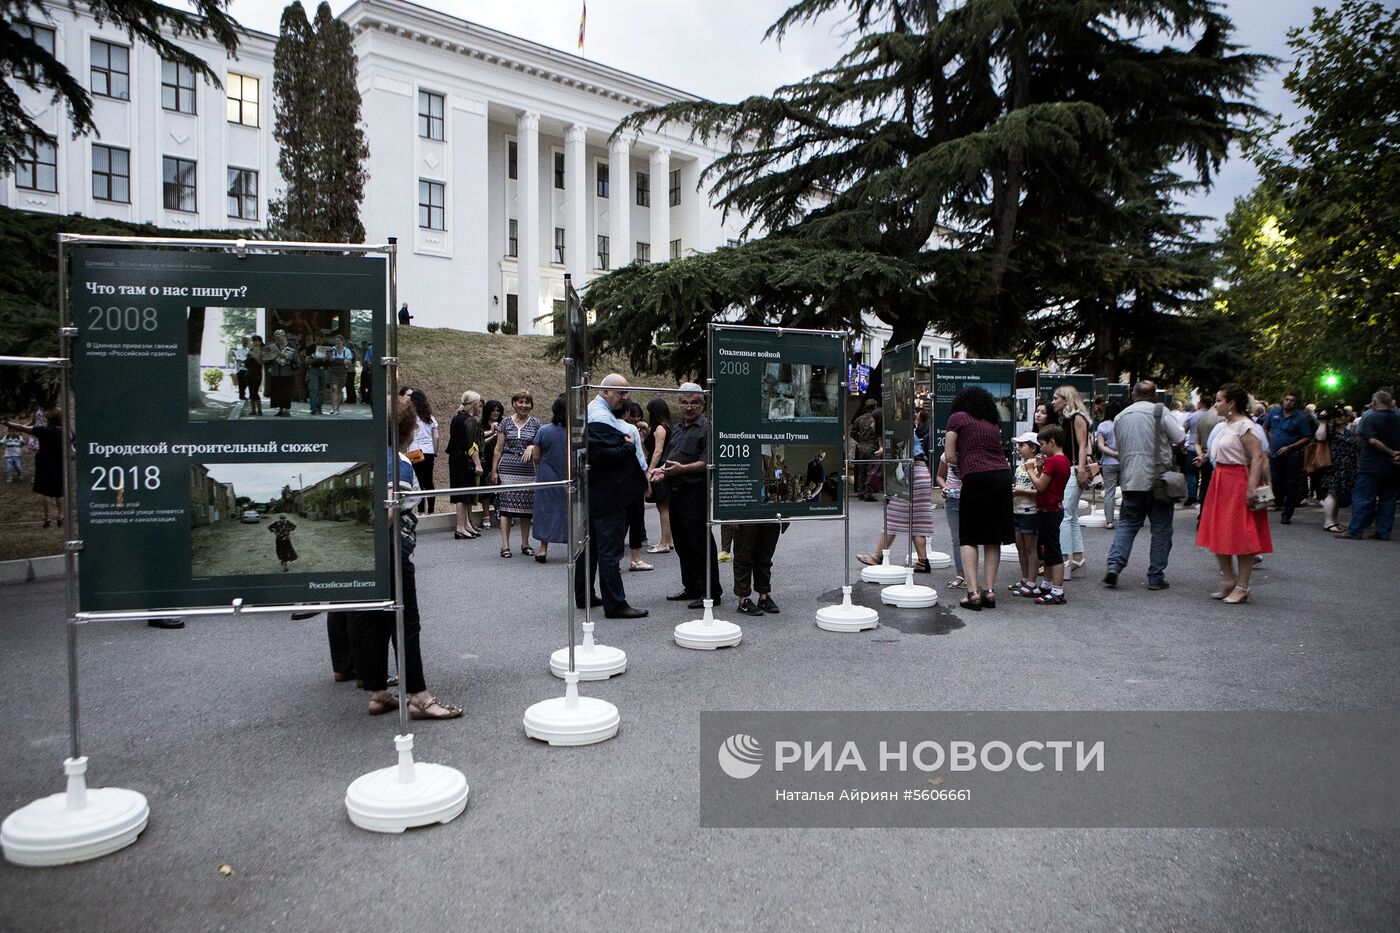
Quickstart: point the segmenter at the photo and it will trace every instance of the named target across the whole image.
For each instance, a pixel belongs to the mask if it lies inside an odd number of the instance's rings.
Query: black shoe
[[[601,598],[597,596],[590,596],[589,608],[595,608],[603,606],[603,602]],[[582,609],[584,607],[582,603],[576,600],[576,608]]]
[[[183,629],[185,625],[184,619],[177,617],[160,617],[148,619],[148,626],[163,629]]]
[[[737,610],[742,613],[753,616],[762,616],[765,612],[760,608],[749,598],[745,597],[737,604]]]
[[[692,600],[687,604],[689,609],[702,609],[703,607],[704,597],[700,597]],[[713,606],[718,608],[721,604],[721,600],[718,596],[713,599]]]
[[[1169,589],[1169,583],[1165,579],[1158,581],[1149,581],[1147,584],[1147,589],[1154,591]]]
[[[776,614],[780,612],[779,608],[776,603],[772,600],[771,596],[763,596],[757,603],[758,607],[765,612]]]
[[[629,605],[624,605],[622,608],[612,612],[605,613],[605,617],[609,619],[635,619],[647,617],[650,611],[643,609],[638,609]]]
[[[320,614],[320,611],[295,611],[290,614],[290,619],[295,620],[303,620],[313,618]]]
[[[1105,586],[1112,588],[1117,586],[1119,571],[1111,569],[1109,569],[1105,575],[1103,582]]]
[[[1281,524],[1286,525],[1291,525],[1292,521],[1291,517],[1285,517],[1281,518]]]
[[[696,595],[688,592],[683,591],[666,597],[666,601],[689,601],[697,598]]]

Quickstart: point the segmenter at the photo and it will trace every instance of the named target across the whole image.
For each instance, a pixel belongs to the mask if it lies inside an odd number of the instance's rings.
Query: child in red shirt
[[[1048,585],[1041,579],[1033,589],[1023,595],[1034,595],[1035,603],[1041,605],[1063,605],[1066,601],[1063,590],[1064,558],[1060,546],[1059,528],[1063,518],[1063,496],[1070,474],[1070,463],[1061,451],[1065,434],[1058,425],[1047,425],[1037,435],[1041,448],[1040,456],[1026,464],[1026,470],[1036,490],[1036,509],[1039,526],[1038,550],[1046,573],[1050,579]]]

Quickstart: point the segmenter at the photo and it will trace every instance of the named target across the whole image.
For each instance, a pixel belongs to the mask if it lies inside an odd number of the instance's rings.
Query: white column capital
[[[620,137],[610,140],[608,147],[610,151],[608,152],[626,156],[630,151],[630,143],[624,138]]]
[[[517,126],[521,132],[529,131],[533,132],[538,131],[540,118],[540,114],[530,111],[525,111],[520,114],[517,119]]]
[[[671,151],[665,147],[660,147],[651,153],[649,162],[653,165],[663,165],[669,163],[671,156]]]
[[[566,142],[573,144],[580,144],[586,142],[586,129],[583,125],[577,124],[571,124],[568,129],[566,135]]]

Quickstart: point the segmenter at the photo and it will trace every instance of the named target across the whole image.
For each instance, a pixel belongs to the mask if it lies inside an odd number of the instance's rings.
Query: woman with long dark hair
[[[423,391],[414,388],[408,396],[414,408],[417,419],[417,428],[408,451],[421,489],[430,490],[435,488],[433,476],[436,455],[440,445],[439,425],[433,414],[429,399]],[[418,504],[418,511],[432,514],[435,510],[436,496],[425,496]],[[422,457],[414,458],[413,451],[418,452]]]
[[[668,403],[663,398],[654,398],[647,403],[646,418],[651,430],[643,443],[648,461],[648,475],[661,467],[672,426],[672,418]],[[651,555],[673,551],[673,545],[669,511],[670,490],[665,480],[650,481],[645,501],[653,503],[656,507],[660,525],[660,540],[647,550]]]
[[[478,484],[482,487],[495,485],[495,479],[491,472],[495,461],[495,453],[499,440],[499,424],[504,414],[504,405],[498,400],[491,399],[484,403],[480,420],[483,442],[483,451],[482,460],[485,470]],[[480,528],[492,528],[495,505],[495,496],[491,494],[479,494],[477,498],[482,508],[482,518]],[[495,517],[494,524],[499,525],[499,517]]]
[[[1081,491],[1088,488],[1091,477],[1089,466],[1090,440],[1090,411],[1077,389],[1066,383],[1056,388],[1051,403],[1059,418],[1059,424],[1065,435],[1064,453],[1071,465],[1071,474],[1065,490],[1063,502],[1064,516],[1061,527],[1061,550],[1065,557],[1065,577],[1071,579],[1076,571],[1081,571],[1085,562],[1082,529],[1079,522],[1079,508]]]
[[[1248,393],[1236,383],[1226,383],[1216,393],[1216,410],[1225,420],[1216,428],[1209,453],[1215,463],[1198,527],[1196,544],[1211,551],[1216,557],[1220,574],[1220,586],[1210,597],[1231,604],[1245,603],[1250,595],[1250,580],[1256,555],[1273,552],[1266,507],[1255,501],[1255,492],[1261,483],[1267,456],[1264,446],[1251,428]]]
[[[973,611],[995,607],[995,584],[1000,562],[1000,547],[1014,541],[1012,489],[1013,475],[1004,449],[998,410],[994,399],[984,388],[973,386],[961,391],[954,399],[945,434],[945,455],[949,464],[957,468],[962,482],[960,494],[959,534],[967,594],[959,605]],[[981,588],[979,593],[979,545],[982,549]]]
[[[264,359],[267,351],[262,336],[255,334],[251,336],[251,345],[244,362],[244,370],[239,387],[247,391],[250,415],[259,416],[263,415],[261,392],[264,373]]]

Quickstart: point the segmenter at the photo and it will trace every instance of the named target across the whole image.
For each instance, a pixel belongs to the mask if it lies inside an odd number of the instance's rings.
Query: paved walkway
[[[675,556],[654,557],[655,573],[624,573],[632,601],[654,611],[647,621],[599,623],[606,641],[630,652],[629,673],[586,690],[619,705],[624,722],[618,739],[587,749],[550,749],[525,738],[519,720],[528,704],[563,692],[546,670],[548,652],[563,644],[565,567],[497,557],[498,537],[456,542],[447,531],[424,534],[418,559],[428,685],[469,710],[460,722],[415,724],[421,758],[459,766],[472,784],[470,808],[454,824],[380,838],[349,825],[341,801],[350,780],[392,762],[393,722],[363,715],[364,694],[331,681],[322,621],[194,619],[184,631],[160,631],[135,622],[92,625],[82,630],[83,727],[92,780],[139,789],[151,799],[152,825],[133,848],[87,865],[42,871],[0,866],[0,929],[137,930],[892,929],[1393,929],[1400,914],[1400,833],[1189,830],[725,831],[698,829],[698,711],[705,709],[1274,710],[1400,708],[1399,544],[1335,541],[1317,528],[1318,512],[1304,509],[1291,527],[1274,527],[1277,553],[1259,570],[1250,604],[1226,608],[1207,599],[1215,564],[1191,546],[1192,516],[1180,512],[1167,592],[1144,589],[1146,532],[1118,591],[1098,584],[1110,531],[1085,531],[1094,575],[1068,584],[1071,603],[1051,613],[1008,598],[996,612],[888,611],[881,629],[852,637],[819,632],[811,616],[840,582],[839,525],[795,525],[779,544],[776,593],[782,615],[748,620],[742,647],[716,653],[686,652],[671,643],[670,628],[694,614],[661,598],[678,587]],[[67,750],[61,584],[32,584],[3,591],[8,611],[0,635],[6,763],[0,774],[0,805],[6,812],[61,787],[60,763]],[[856,502],[851,550],[866,550],[878,529],[879,507]]]

